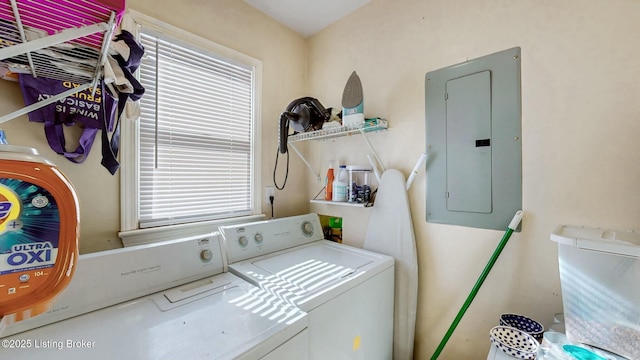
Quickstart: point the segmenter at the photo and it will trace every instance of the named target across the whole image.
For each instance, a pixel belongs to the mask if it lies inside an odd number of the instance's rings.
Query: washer
[[[307,317],[305,313],[230,273],[223,273],[225,261],[221,247],[220,237],[218,233],[154,245],[145,245],[80,256],[75,274],[70,284],[55,301],[49,312],[8,326],[2,335],[2,354],[14,359],[90,359],[260,359],[264,360],[307,359]]]
[[[322,228],[317,214],[306,214],[297,216],[222,227],[218,228],[224,239],[230,272],[237,275],[283,300],[298,307],[308,314],[309,348],[309,359],[383,359],[392,359],[393,337],[394,287],[394,259],[388,256],[324,240]]]

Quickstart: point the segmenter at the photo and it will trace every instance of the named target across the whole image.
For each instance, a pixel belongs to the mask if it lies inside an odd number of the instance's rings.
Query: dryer
[[[220,227],[227,255],[229,272],[239,276],[282,300],[303,310],[308,315],[309,359],[350,359],[392,359],[393,337],[394,290],[394,261],[392,257],[325,240],[318,214],[306,214],[298,216]]]
[[[225,263],[219,233],[161,243],[107,251],[79,256],[75,277],[57,299],[49,312],[8,326],[3,333],[1,354],[15,360],[40,358],[55,359],[231,359],[254,360],[306,359],[307,339],[307,318],[304,312],[232,274],[223,272]]]

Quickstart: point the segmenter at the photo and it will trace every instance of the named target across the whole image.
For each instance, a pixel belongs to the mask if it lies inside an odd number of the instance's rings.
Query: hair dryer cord
[[[276,153],[275,166],[274,164],[273,178],[274,186],[279,190],[283,190],[286,184],[288,176],[289,166],[289,154],[288,150],[286,153],[287,155],[286,168],[285,177],[281,187],[278,185],[276,179],[276,173],[278,162],[279,155],[280,151],[281,150],[277,149]]]

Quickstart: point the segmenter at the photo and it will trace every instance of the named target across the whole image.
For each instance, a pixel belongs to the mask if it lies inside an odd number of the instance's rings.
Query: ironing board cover
[[[399,170],[389,169],[382,175],[366,233],[363,248],[368,250],[395,257],[395,292],[393,360],[408,360],[413,359],[413,353],[418,287],[418,269],[415,239],[406,187],[405,177]]]

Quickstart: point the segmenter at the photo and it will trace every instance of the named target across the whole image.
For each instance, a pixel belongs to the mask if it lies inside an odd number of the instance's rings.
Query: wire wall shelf
[[[337,127],[333,127],[309,132],[297,133],[288,137],[288,142],[293,142],[309,140],[313,140],[326,139],[363,133],[383,131],[388,129],[387,121],[383,119],[377,119],[376,124],[363,123],[356,125],[349,125]]]
[[[327,128],[310,132],[305,132],[292,135],[289,135],[287,141],[291,148],[300,158],[314,175],[318,183],[322,179],[320,175],[306,159],[302,153],[294,146],[295,142],[310,140],[318,140],[360,134],[368,146],[370,151],[384,171],[384,167],[374,148],[365,135],[367,133],[383,131],[388,129],[388,123],[385,119],[377,118],[372,121],[366,121],[361,124]]]

